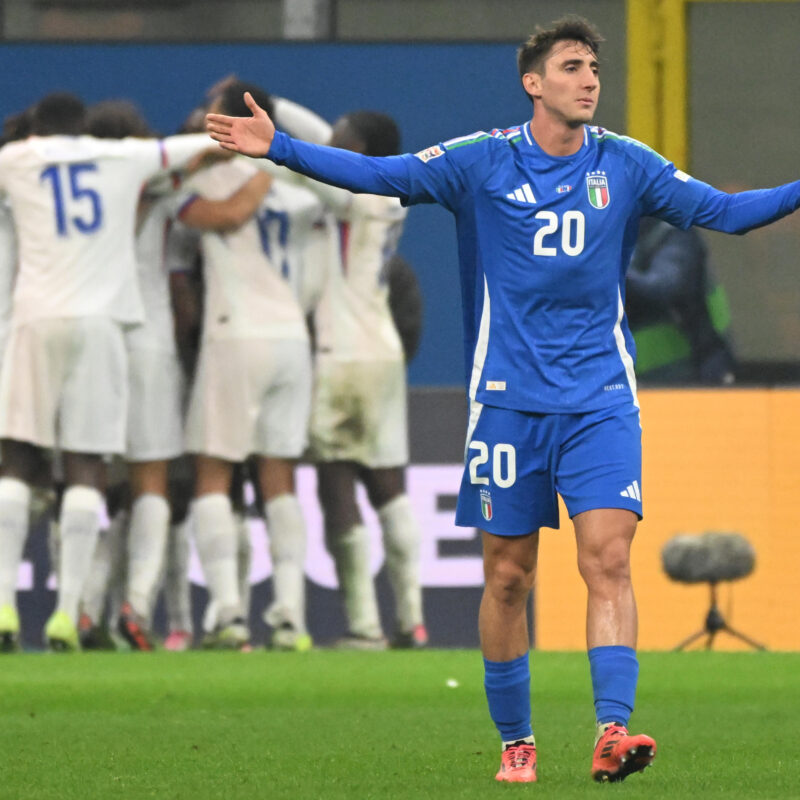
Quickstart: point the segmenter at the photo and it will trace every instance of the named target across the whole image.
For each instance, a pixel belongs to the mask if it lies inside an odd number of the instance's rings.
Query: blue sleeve
[[[275,163],[317,180],[355,192],[397,197],[406,205],[418,203],[439,203],[452,210],[459,196],[459,182],[455,171],[442,146],[435,146],[417,155],[409,154],[385,157],[371,157],[336,148],[312,144],[294,139],[278,131],[266,157]]]
[[[695,213],[705,202],[711,187],[678,170],[673,164],[645,145],[629,140],[628,153],[634,163],[639,174],[639,189],[642,207],[640,212],[645,216],[654,216],[684,230],[695,224]]]
[[[729,194],[710,187],[705,202],[697,211],[694,217],[694,224],[707,228],[728,233],[742,234],[775,221],[791,213],[800,207],[800,180],[776,188],[746,191],[733,194]]]
[[[683,229],[694,225],[727,233],[742,234],[780,219],[800,207],[800,181],[773,188],[728,194],[689,176],[654,152],[640,146],[634,156],[643,173],[642,214],[658,217]]]

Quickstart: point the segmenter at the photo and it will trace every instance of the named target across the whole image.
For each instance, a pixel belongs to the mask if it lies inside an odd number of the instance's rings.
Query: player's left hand
[[[235,117],[211,113],[206,115],[206,128],[210,136],[226,149],[253,157],[261,157],[267,154],[275,134],[275,126],[265,110],[259,106],[247,91],[244,95],[245,102],[252,112],[252,117]]]

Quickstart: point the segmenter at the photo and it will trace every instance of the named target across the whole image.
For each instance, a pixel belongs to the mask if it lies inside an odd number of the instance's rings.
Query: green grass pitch
[[[638,706],[631,729],[647,731],[657,739],[660,751],[653,767],[617,785],[594,785],[588,777],[594,724],[585,654],[533,653],[533,703],[539,762],[538,785],[497,784],[492,778],[499,762],[499,744],[484,703],[480,654],[474,651],[431,651],[421,652],[356,653],[317,651],[304,654],[250,653],[19,655],[0,657],[0,798],[22,800],[88,798],[353,798],[485,798],[523,794],[544,798],[800,798],[800,654],[723,653],[642,654]]]

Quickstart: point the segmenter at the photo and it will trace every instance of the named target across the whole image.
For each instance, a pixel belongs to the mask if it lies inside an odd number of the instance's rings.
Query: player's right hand
[[[275,126],[265,110],[258,105],[249,92],[245,92],[244,97],[245,102],[252,112],[252,117],[235,117],[210,113],[206,115],[206,128],[210,136],[224,148],[239,153],[253,157],[261,157],[267,154],[275,134]]]

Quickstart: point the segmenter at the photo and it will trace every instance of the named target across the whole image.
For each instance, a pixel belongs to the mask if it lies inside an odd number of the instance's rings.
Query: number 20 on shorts
[[[492,476],[492,483],[501,488],[509,488],[516,482],[516,452],[513,445],[505,443],[498,443],[491,448]],[[490,478],[478,475],[478,469],[489,461],[490,449],[486,442],[478,441],[472,441],[467,449],[471,452],[477,451],[475,455],[470,458],[468,463],[471,484],[490,485]]]

